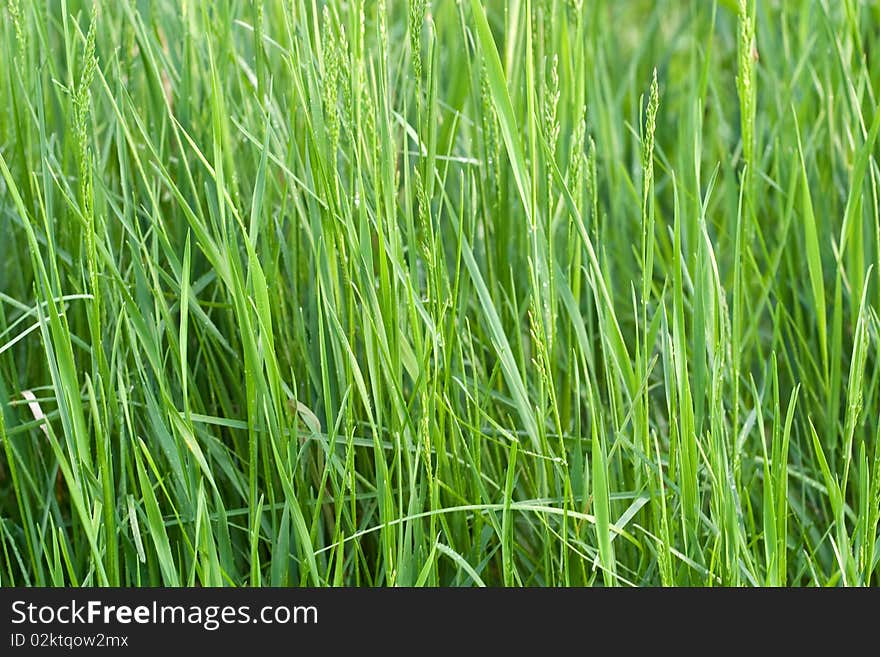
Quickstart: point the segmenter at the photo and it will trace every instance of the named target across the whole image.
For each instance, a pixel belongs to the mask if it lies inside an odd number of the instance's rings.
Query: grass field
[[[9,2],[0,14],[0,585],[286,585],[447,586],[502,585],[880,585],[880,285],[880,111],[880,4],[855,0],[400,0],[184,2]]]

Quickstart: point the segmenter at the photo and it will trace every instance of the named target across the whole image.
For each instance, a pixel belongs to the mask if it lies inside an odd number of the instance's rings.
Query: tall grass
[[[659,0],[364,1],[34,3],[8,0],[0,30],[0,438],[0,583],[7,585],[877,585],[880,581],[880,321],[880,171],[877,161],[880,7],[855,0]]]

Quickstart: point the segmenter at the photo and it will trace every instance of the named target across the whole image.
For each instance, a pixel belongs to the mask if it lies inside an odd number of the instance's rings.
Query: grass
[[[825,586],[880,585],[880,285],[879,51],[880,6],[855,0],[495,1],[143,3],[31,2],[7,1],[0,38],[0,280],[0,582],[4,585],[363,585],[367,586],[770,585]]]

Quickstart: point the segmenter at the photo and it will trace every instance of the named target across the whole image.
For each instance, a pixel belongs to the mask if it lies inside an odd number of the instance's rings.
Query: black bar
[[[242,589],[0,588],[0,655],[61,652],[81,654],[188,654],[203,650],[220,655],[240,653],[256,655],[329,653],[416,654],[431,648],[454,654],[497,654],[503,648],[512,654],[570,652],[573,645],[582,653],[621,652],[626,655],[637,649],[659,653],[699,647],[750,650],[767,648],[766,637],[777,636],[789,649],[800,640],[814,647],[823,636],[841,638],[851,632],[873,634],[880,603],[878,590],[848,591],[839,590],[653,589],[340,589],[284,588]],[[692,643],[704,636],[711,638],[709,644]]]

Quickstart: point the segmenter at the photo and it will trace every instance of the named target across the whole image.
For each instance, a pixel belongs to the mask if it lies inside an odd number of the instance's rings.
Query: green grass
[[[851,0],[588,0],[272,2],[41,2],[7,1],[0,24],[0,521],[0,585],[512,585],[878,585],[880,502],[880,143],[880,4]]]

